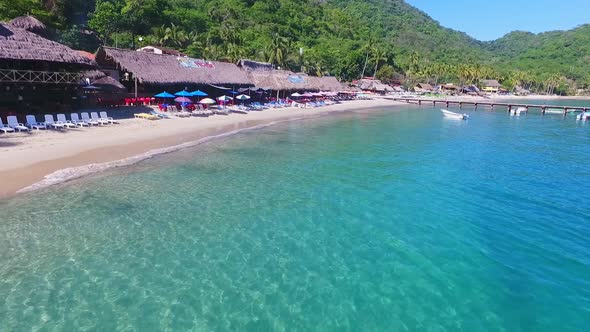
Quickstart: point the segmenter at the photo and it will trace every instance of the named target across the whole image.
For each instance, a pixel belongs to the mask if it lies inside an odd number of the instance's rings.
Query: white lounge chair
[[[66,129],[66,127],[63,123],[57,122],[54,120],[53,115],[49,114],[47,114],[43,117],[45,117],[45,123],[48,128],[57,129]]]
[[[20,132],[25,131],[29,131],[29,128],[27,127],[23,124],[18,122],[18,120],[16,116],[8,116],[7,118],[8,126],[11,128]]]
[[[100,124],[99,122],[95,120],[90,118],[89,114],[86,112],[82,112],[81,115],[83,121],[91,125],[96,126]]]
[[[100,117],[100,119],[106,120],[108,123],[112,124],[116,124],[119,122],[116,122],[113,118],[108,116],[107,113],[108,112],[103,111],[99,113]]]
[[[76,128],[77,126],[77,125],[67,120],[65,114],[57,114],[57,118],[58,122],[62,123],[63,125],[69,129],[70,128]]]
[[[1,118],[0,119],[0,131],[5,132],[3,133],[14,132],[14,129],[4,125]]]
[[[90,113],[92,120],[97,121],[100,125],[104,125],[109,124],[109,121],[104,119],[101,119],[98,114],[97,112],[92,112]]]
[[[27,120],[26,126],[32,130],[35,129],[39,130],[43,129],[47,129],[47,126],[42,122],[37,122],[37,121],[34,115],[26,115],[26,122]]]
[[[72,123],[80,127],[86,127],[90,126],[90,124],[84,121],[80,120],[79,115],[76,113],[71,113],[71,123]]]

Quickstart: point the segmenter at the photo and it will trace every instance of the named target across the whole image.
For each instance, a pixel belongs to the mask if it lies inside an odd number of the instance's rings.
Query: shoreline
[[[76,179],[112,168],[130,165],[155,156],[195,146],[211,140],[236,134],[248,130],[253,130],[270,126],[287,121],[311,119],[339,113],[389,107],[403,106],[407,104],[384,99],[374,99],[358,101],[346,101],[341,104],[309,109],[291,107],[251,112],[247,114],[232,114],[223,116],[162,119],[157,121],[138,119],[124,119],[118,124],[95,128],[70,129],[64,132],[52,131],[36,131],[32,134],[25,133],[0,136],[0,153],[3,157],[3,161],[0,165],[0,176],[3,180],[0,190],[0,199],[6,199],[22,193],[36,190]]]

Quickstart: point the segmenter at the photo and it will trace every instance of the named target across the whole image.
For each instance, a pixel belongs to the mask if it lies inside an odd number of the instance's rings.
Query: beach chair
[[[27,127],[23,124],[18,122],[18,120],[16,116],[9,116],[7,117],[8,127],[9,127],[20,132],[25,131],[29,131],[29,128]]]
[[[4,132],[5,133],[12,132],[16,131],[14,129],[4,125],[1,118],[0,119],[0,131]]]
[[[47,129],[47,125],[46,127],[45,123],[40,122],[42,123],[37,122],[37,121],[34,115],[26,115],[26,126],[32,130],[35,129],[39,130],[43,129]]]
[[[92,120],[87,112],[83,112],[79,115],[81,115],[82,120],[90,125],[94,126],[98,126],[100,124],[99,122],[94,120],[93,118]]]
[[[107,113],[108,112],[103,111],[98,115],[100,115],[100,119],[106,120],[108,123],[113,124],[119,124],[113,118],[108,116]]]
[[[72,128],[76,128],[77,126],[77,125],[67,120],[65,114],[57,114],[57,121],[61,123],[66,127],[69,129]]]
[[[64,129],[68,128],[62,123],[58,122],[57,123],[54,119],[53,115],[49,114],[45,114],[45,123],[48,128],[55,129]]]
[[[90,125],[90,124],[84,121],[80,120],[78,113],[71,113],[71,123],[72,123],[80,127],[89,127]]]
[[[90,115],[92,120],[96,121],[101,125],[105,125],[109,124],[109,121],[104,119],[100,118],[97,112],[91,112]]]

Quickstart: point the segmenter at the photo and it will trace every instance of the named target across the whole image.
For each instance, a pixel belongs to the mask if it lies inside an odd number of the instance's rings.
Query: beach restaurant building
[[[272,91],[272,95],[278,95],[280,98],[289,96],[291,92],[320,91],[331,91],[336,92],[344,90],[343,86],[335,77],[329,76],[318,77],[312,76],[302,73],[297,73],[287,70],[275,69],[272,64],[243,59],[238,62],[238,66],[245,72],[256,88]]]
[[[16,18],[8,23],[0,23],[0,115],[17,114],[24,112],[41,112],[64,111],[79,104],[82,93],[81,84],[84,80],[84,73],[97,67],[94,61],[61,44],[42,37],[45,27],[41,22],[30,16]]]
[[[223,94],[223,90],[236,90],[240,88],[252,87],[252,83],[244,71],[240,70],[235,64],[222,62],[201,60],[188,57],[142,51],[127,50],[108,47],[101,47],[96,54],[96,60],[101,70],[106,73],[115,80],[120,82],[126,87],[127,91],[138,96],[150,96],[165,90],[171,92],[183,90],[191,91],[200,90],[213,94]]]

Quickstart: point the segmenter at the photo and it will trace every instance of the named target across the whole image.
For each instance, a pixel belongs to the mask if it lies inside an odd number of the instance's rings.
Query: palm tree
[[[185,44],[187,40],[186,32],[172,23],[170,27],[166,28],[164,40],[170,45],[180,48],[182,48]]]
[[[373,50],[373,55],[371,60],[375,62],[375,67],[373,77],[375,77],[380,63],[382,62],[386,62],[388,59],[385,52],[381,49],[377,47],[376,46]]]
[[[290,45],[290,41],[286,38],[282,37],[278,34],[274,34],[270,42],[265,49],[265,55],[267,59],[267,62],[275,64],[279,66],[286,67],[286,62]]]
[[[152,37],[153,43],[159,46],[164,46],[166,43],[166,27],[167,26],[163,25],[161,26],[153,29]]]
[[[409,65],[410,63],[409,69],[410,73],[415,74],[416,74],[419,72],[420,68],[420,58],[417,52],[416,53],[415,51],[411,53],[409,60]]]
[[[367,41],[367,42],[362,48],[363,53],[366,53],[365,61],[364,64],[360,79],[364,77],[369,58],[370,53],[373,51],[373,46],[375,42],[374,37],[370,35]]]

